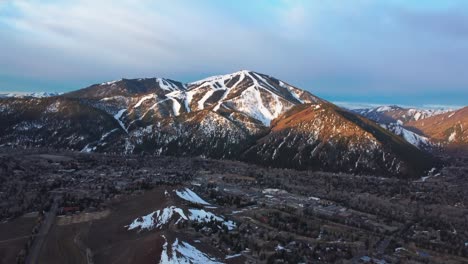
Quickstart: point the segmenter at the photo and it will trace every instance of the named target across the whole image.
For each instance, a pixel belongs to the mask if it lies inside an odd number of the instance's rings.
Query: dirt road
[[[27,257],[25,263],[28,264],[34,264],[38,263],[38,259],[43,245],[49,232],[51,227],[55,220],[56,215],[58,210],[58,202],[61,197],[55,197],[52,205],[50,210],[46,214],[43,222],[37,235],[34,240]]]

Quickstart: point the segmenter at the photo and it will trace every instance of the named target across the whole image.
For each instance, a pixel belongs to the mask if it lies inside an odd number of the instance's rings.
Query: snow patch
[[[201,198],[194,192],[187,188],[183,189],[185,190],[180,191],[176,191],[176,194],[181,198],[185,200],[193,203],[196,204],[206,205],[210,205],[209,203],[205,201]]]
[[[167,264],[190,263],[197,263],[214,264],[223,263],[216,260],[216,259],[202,252],[193,246],[186,242],[180,241],[177,238],[173,244],[169,247],[168,243],[164,235],[165,242],[163,246],[163,250],[161,254],[161,259],[159,263],[162,264]]]
[[[243,255],[239,253],[239,254],[228,255],[224,258],[226,259],[230,259],[240,257]]]
[[[135,109],[136,108],[140,107],[143,102],[150,99],[155,98],[156,100],[156,95],[154,94],[149,94],[151,95],[147,95],[141,98],[137,103],[138,104],[135,104],[133,108]]]
[[[172,101],[172,106],[174,115],[176,116],[180,115],[180,110],[181,106],[179,102],[175,99],[174,98],[170,98]]]
[[[105,82],[100,84],[101,86],[108,85],[112,85],[123,80],[124,79],[121,79],[112,81],[108,82]]]
[[[228,230],[233,230],[236,226],[234,222],[230,221],[225,221],[225,219],[210,212],[208,212],[202,209],[189,209],[190,214],[189,215],[189,219],[193,221],[199,222],[203,222],[218,221],[220,222],[228,228]]]
[[[222,80],[233,78],[238,75],[247,74],[251,71],[246,70],[242,70],[240,71],[225,75],[220,75],[209,77],[204,79],[189,83],[189,85],[200,85],[204,83],[212,82]]]
[[[381,124],[381,128],[382,127],[390,131],[399,136],[403,137],[406,141],[415,146],[419,148],[431,145],[430,141],[429,139],[425,137],[408,130],[403,127],[401,122],[396,122],[398,123],[392,123],[385,125],[386,124]]]
[[[204,104],[206,100],[210,98],[213,94],[215,90],[211,90],[206,93],[205,94],[198,102],[198,108],[199,110],[203,110],[204,108]]]
[[[162,227],[164,225],[169,223],[173,216],[179,216],[177,222],[182,219],[186,220],[188,219],[184,213],[183,210],[174,206],[172,206],[162,209],[164,210],[158,210],[149,214],[136,219],[129,225],[127,226],[128,230],[138,229],[142,230],[146,229],[149,230]]]
[[[156,81],[161,89],[168,91],[175,91],[180,90],[177,85],[176,85],[169,80],[161,78],[156,78]]]
[[[451,142],[455,141],[456,137],[456,131],[453,131],[450,135],[448,139],[449,142]]]
[[[271,121],[275,118],[270,111],[263,105],[263,103],[260,92],[255,86],[252,86],[243,91],[238,101],[239,105],[236,109],[245,113],[250,116],[262,122],[265,126],[269,126]]]
[[[125,126],[123,122],[120,119],[122,116],[127,110],[128,109],[123,109],[119,110],[114,116],[114,120],[115,119],[117,120],[119,124],[126,133],[128,133],[128,131]]]

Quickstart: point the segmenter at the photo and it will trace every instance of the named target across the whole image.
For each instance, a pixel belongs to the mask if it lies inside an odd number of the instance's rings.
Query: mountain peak
[[[248,70],[240,70],[235,72],[226,74],[218,75],[211,76],[197,81],[192,82],[188,84],[189,86],[194,85],[198,85],[209,82],[212,82],[224,80],[231,79],[237,76],[248,75],[255,72]]]

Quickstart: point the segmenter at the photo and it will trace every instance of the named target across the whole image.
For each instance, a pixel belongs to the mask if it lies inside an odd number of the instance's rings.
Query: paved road
[[[45,240],[46,240],[47,236],[54,221],[58,210],[58,205],[59,197],[55,197],[52,205],[50,211],[45,214],[45,218],[36,237],[33,242],[28,255],[25,262],[27,264],[34,264],[38,263],[38,259]]]

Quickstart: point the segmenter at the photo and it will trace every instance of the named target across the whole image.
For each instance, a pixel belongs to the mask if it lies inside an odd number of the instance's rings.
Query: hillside
[[[6,124],[0,133],[0,144],[16,146],[45,146],[89,152],[106,152],[126,154],[139,153],[180,156],[200,156],[213,158],[245,160],[249,162],[278,167],[404,176],[420,176],[437,164],[425,154],[416,149],[403,139],[388,132],[372,122],[340,108],[306,91],[270,76],[252,71],[243,70],[231,74],[216,76],[186,84],[164,78],[126,79],[98,84],[59,96],[38,99],[4,99],[0,101],[0,119]]]

